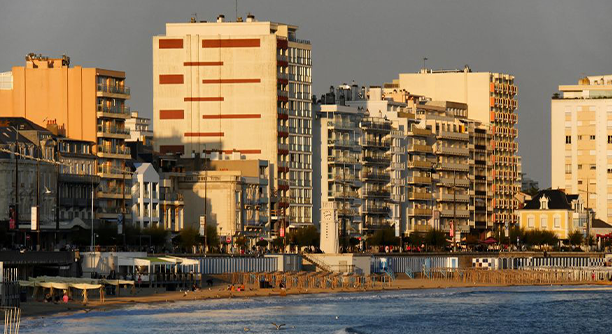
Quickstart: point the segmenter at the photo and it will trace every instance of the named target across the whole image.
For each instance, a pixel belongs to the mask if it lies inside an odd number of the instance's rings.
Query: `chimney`
[[[247,16],[246,22],[254,22],[255,20],[255,16],[250,13]]]
[[[225,16],[222,14],[220,14],[217,18],[217,22],[225,22]]]

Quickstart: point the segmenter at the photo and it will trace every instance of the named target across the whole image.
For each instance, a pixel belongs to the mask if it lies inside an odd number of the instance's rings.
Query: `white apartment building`
[[[555,93],[551,101],[551,187],[565,189],[565,193],[574,193],[583,197],[586,207],[595,210],[595,217],[609,223],[612,218],[612,75],[588,76],[579,80],[577,85],[559,85],[559,93]]]
[[[149,146],[152,145],[153,133],[151,126],[151,119],[139,116],[139,111],[131,111],[131,118],[125,120],[125,128],[129,130],[130,138],[125,140],[128,142],[134,142],[139,141],[145,145]]]
[[[272,231],[277,235],[282,227],[297,227],[312,224],[312,114],[311,91],[311,43],[297,38],[297,26],[272,22],[259,22],[250,14],[245,21],[229,22],[221,14],[215,22],[166,23],[166,34],[153,37],[154,149],[164,154],[175,154],[183,157],[218,152],[228,154],[238,153],[241,159],[261,159],[269,161],[273,171],[272,208],[275,213]]]
[[[135,163],[136,169],[132,177],[132,189],[131,194],[132,198],[132,223],[138,225],[142,228],[154,227],[158,227],[159,223],[159,187],[160,179],[159,175],[151,163]]]

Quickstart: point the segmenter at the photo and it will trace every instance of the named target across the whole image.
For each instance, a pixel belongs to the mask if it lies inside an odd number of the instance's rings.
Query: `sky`
[[[611,62],[612,0],[424,0],[420,1],[398,0],[238,0],[238,16],[245,17],[250,11],[259,21],[273,21],[299,25],[298,38],[311,40],[313,49],[313,94],[320,95],[333,85],[355,81],[360,85],[379,85],[398,77],[398,73],[415,72],[422,68],[423,56],[428,58],[427,67],[439,69],[463,68],[467,64],[475,71],[512,73],[518,88],[518,104],[519,153],[523,158],[523,171],[543,187],[550,187],[550,98],[560,84],[573,84],[583,75],[612,74]],[[194,13],[201,20],[214,20],[218,14],[235,19],[235,0],[164,1],[156,0],[22,0],[18,1],[0,0],[0,71],[10,71],[12,66],[23,66],[25,55],[31,52],[52,56],[69,55],[72,66],[95,67],[125,71],[132,92],[130,106],[146,117],[152,117],[152,36],[164,34],[166,22],[188,22]]]

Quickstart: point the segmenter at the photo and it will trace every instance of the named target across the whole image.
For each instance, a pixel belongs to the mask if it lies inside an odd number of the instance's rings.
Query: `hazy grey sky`
[[[506,72],[515,75],[519,91],[519,152],[523,157],[523,170],[544,186],[550,186],[550,98],[560,84],[574,83],[582,74],[612,74],[611,64],[612,0],[514,0],[510,1],[476,0],[425,0],[421,1],[391,0],[360,1],[356,0],[238,0],[239,17],[251,11],[257,19],[290,23],[300,26],[299,38],[310,39],[313,45],[313,92],[318,95],[330,86],[354,80],[364,85],[378,85],[397,77],[397,73],[418,71],[422,65],[422,57],[428,57],[428,68],[460,68],[467,64],[475,71]],[[166,1],[134,0],[94,1],[90,0],[18,1],[0,0],[0,71],[9,71],[12,66],[23,64],[25,55],[30,52],[56,56],[64,53],[71,57],[72,64],[121,70],[126,71],[128,83],[132,88],[131,107],[147,116],[152,116],[152,36],[164,33],[166,22],[186,22],[194,12],[200,20],[213,20],[220,13],[234,19],[234,0]]]

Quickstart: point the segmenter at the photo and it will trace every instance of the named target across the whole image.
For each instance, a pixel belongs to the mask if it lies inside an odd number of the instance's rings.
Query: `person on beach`
[[[64,294],[62,298],[63,303],[67,303],[69,302],[69,298],[66,291],[65,293],[64,291]]]

